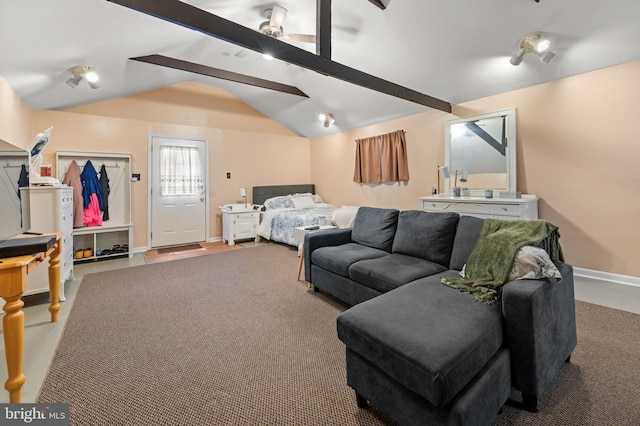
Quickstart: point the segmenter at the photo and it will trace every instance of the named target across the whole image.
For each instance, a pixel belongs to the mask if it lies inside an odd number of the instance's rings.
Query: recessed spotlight
[[[273,60],[274,58],[271,54],[267,53],[263,53],[263,55],[262,55],[264,59],[269,60]]]

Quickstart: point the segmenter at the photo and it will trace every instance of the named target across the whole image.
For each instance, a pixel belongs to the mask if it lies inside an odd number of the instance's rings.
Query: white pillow
[[[296,209],[302,209],[311,208],[315,207],[315,203],[312,197],[310,196],[299,196],[297,197],[292,197],[292,200],[293,204]]]

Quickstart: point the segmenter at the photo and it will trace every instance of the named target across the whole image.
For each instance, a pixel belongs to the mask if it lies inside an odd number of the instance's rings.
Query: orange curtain
[[[379,183],[393,181],[409,181],[409,176],[405,135],[404,131],[400,130],[388,134],[361,139],[356,139],[356,153],[354,175],[354,182],[361,183]]]
[[[372,183],[381,182],[381,174],[379,162],[380,156],[380,150],[377,136],[372,138],[358,139],[356,141],[356,154],[354,176],[354,182],[361,183]]]

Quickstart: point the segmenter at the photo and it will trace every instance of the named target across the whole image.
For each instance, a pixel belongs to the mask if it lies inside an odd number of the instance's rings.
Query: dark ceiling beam
[[[370,2],[371,3],[375,5],[381,9],[384,10],[386,9],[386,6],[379,0],[369,0]]]
[[[132,60],[166,67],[179,70],[231,81],[245,84],[308,98],[306,94],[296,87],[246,75],[186,61],[156,54],[145,56],[129,58]]]
[[[141,12],[203,33],[208,35],[260,53],[268,52],[278,59],[363,87],[432,108],[451,113],[451,104],[447,102],[354,69],[286,43],[177,0],[107,0]]]
[[[316,6],[317,10],[316,17],[316,52],[320,57],[331,60],[332,37],[331,32],[332,28],[331,23],[331,0],[316,0]]]

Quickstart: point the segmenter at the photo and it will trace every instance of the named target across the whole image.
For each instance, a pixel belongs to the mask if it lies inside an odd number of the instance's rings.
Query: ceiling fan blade
[[[281,28],[282,24],[287,13],[287,9],[278,5],[274,5],[271,12],[270,21],[270,26],[276,28]]]
[[[283,38],[286,38],[295,41],[303,42],[308,43],[316,43],[316,37],[315,35],[307,34],[302,34],[290,33],[285,35]]]

